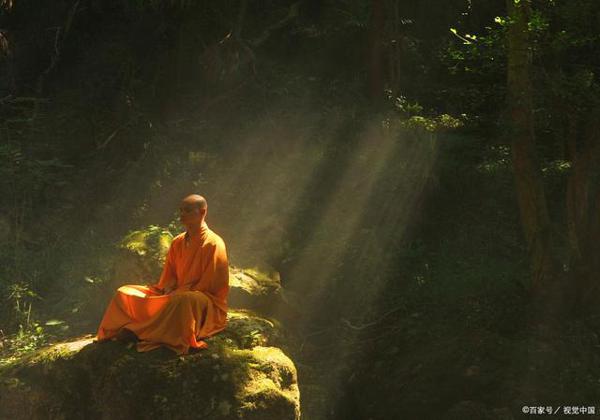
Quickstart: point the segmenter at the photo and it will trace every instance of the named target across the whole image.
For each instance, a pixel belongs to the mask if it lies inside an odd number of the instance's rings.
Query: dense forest
[[[600,263],[595,246],[600,242],[600,73],[600,2],[596,0],[237,0],[0,0],[0,390],[0,418],[133,418],[146,418],[145,410],[160,418],[271,419],[510,419],[537,414],[597,416],[600,399]],[[42,360],[43,369],[27,367],[51,346],[93,336],[117,287],[158,281],[168,241],[185,230],[178,221],[179,201],[188,194],[201,194],[208,201],[207,223],[226,243],[232,279],[244,273],[277,281],[277,293],[262,300],[267,309],[260,322],[282,327],[275,337],[245,345],[262,333],[232,312],[230,332],[207,340],[213,357],[155,352],[151,360],[124,345],[111,348],[92,341],[63,359]],[[201,416],[199,401],[184,404],[175,396],[190,391],[198,401],[213,382],[200,379],[213,371],[210,362],[274,347],[286,361],[295,394],[240,394],[239,380],[226,382],[237,398],[225,401],[223,389]],[[122,372],[103,377],[101,386],[81,372],[109,370],[109,366],[123,366]],[[122,263],[132,252],[145,261],[141,275]],[[144,376],[144,366],[155,366],[167,376]],[[251,372],[252,364],[245,359],[230,372]],[[34,388],[41,374],[53,378],[46,388]],[[179,388],[178,375],[198,387]],[[155,245],[140,250],[141,237]],[[227,348],[230,339],[242,343],[238,349]],[[114,408],[104,408],[99,389]],[[170,377],[160,392],[153,387]]]

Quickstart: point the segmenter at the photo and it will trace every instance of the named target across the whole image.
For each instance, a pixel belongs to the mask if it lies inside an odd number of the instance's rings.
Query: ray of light
[[[362,134],[358,144],[353,149],[351,160],[343,173],[336,174],[341,180],[338,186],[329,199],[317,226],[311,226],[312,233],[296,258],[286,280],[290,282],[301,282],[300,286],[293,284],[289,286],[303,291],[303,299],[316,298],[329,289],[326,285],[336,281],[336,273],[344,261],[344,257],[353,240],[359,241],[361,253],[357,256],[363,263],[363,269],[357,276],[364,276],[372,270],[375,248],[379,254],[386,251],[379,245],[390,239],[380,232],[369,240],[366,235],[356,235],[356,231],[373,232],[383,223],[390,228],[389,235],[395,234],[392,229],[407,222],[406,218],[413,203],[421,189],[424,177],[432,163],[431,153],[424,147],[412,147],[409,142],[393,133],[383,133],[378,121],[369,125]],[[372,193],[385,182],[388,186],[376,194]],[[370,220],[363,215],[375,213],[377,218]],[[369,288],[375,295],[377,288]],[[391,183],[388,177],[397,177]],[[313,220],[307,220],[307,224],[312,224]],[[379,208],[374,213],[372,207]]]
[[[376,121],[366,128],[349,164],[343,173],[338,174],[342,179],[327,206],[323,215],[296,260],[287,280],[298,284],[288,286],[302,291],[301,300],[305,309],[303,330],[309,333],[318,329],[322,320],[328,317],[336,318],[341,313],[353,313],[356,319],[362,319],[371,312],[378,312],[373,306],[384,292],[386,268],[390,244],[395,240],[399,240],[410,223],[412,210],[418,201],[432,169],[436,154],[435,143],[420,144],[395,130],[382,133]],[[359,357],[353,344],[358,342],[359,331],[351,329],[344,334],[344,343],[333,343],[325,350],[336,352],[336,366],[330,366],[324,382],[327,390],[332,392],[343,388],[343,368]],[[344,264],[351,264],[355,271],[351,278],[340,278]],[[332,319],[329,325],[343,329],[342,319]]]
[[[206,185],[213,207],[213,219],[221,216],[220,225],[226,225],[226,231],[232,239],[230,248],[232,260],[239,263],[266,260],[270,254],[283,252],[287,241],[287,227],[300,203],[303,192],[311,180],[315,178],[315,172],[323,157],[323,150],[332,141],[328,137],[325,142],[313,141],[315,124],[307,121],[297,125],[307,128],[283,127],[266,134],[259,131],[264,129],[259,127],[246,133],[239,141],[239,146],[227,156],[227,170],[210,174],[210,185]],[[334,118],[328,122],[328,127],[335,127],[339,122]],[[224,215],[228,215],[230,220],[224,220]]]

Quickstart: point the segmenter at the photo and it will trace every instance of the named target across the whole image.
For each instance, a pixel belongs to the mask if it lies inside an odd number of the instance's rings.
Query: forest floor
[[[401,312],[379,324],[365,329],[355,336],[343,327],[307,338],[302,350],[292,356],[298,366],[303,412],[306,419],[387,419],[391,418],[414,419],[466,418],[491,419],[525,418],[522,406],[559,410],[556,416],[575,406],[586,418],[600,416],[600,357],[599,324],[592,318],[581,320],[564,320],[553,335],[541,329],[527,327],[524,321],[527,309],[518,296],[497,296],[496,302],[474,297],[467,298],[457,306],[428,306],[419,311]],[[591,414],[588,407],[594,407],[596,415]]]

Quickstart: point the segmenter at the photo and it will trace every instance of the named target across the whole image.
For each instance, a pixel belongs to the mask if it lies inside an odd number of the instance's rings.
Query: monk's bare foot
[[[122,328],[117,334],[116,336],[117,340],[125,342],[134,342],[138,341],[138,339],[137,335],[130,330],[126,328]]]
[[[190,347],[188,351],[189,354],[193,354],[201,352],[203,350],[202,348],[198,348]]]

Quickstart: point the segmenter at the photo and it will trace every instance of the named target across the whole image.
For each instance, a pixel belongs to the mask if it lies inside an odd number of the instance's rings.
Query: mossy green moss
[[[125,249],[133,252],[140,256],[148,257],[158,261],[163,262],[166,254],[172,241],[173,237],[170,231],[159,226],[154,225],[150,225],[142,230],[136,230],[131,232],[123,238],[119,245],[120,249]]]
[[[228,327],[220,336],[226,339],[231,339],[240,348],[250,348],[259,345],[280,345],[282,340],[282,332],[280,323],[276,319],[261,317],[251,310],[243,309],[237,310],[230,310],[228,314]]]
[[[240,288],[252,295],[256,296],[275,293],[281,286],[278,275],[268,273],[260,270],[256,267],[252,268],[242,268],[230,266],[230,286]]]
[[[271,270],[267,267],[263,268],[256,267],[250,268],[242,268],[230,266],[230,276],[229,280],[230,286],[229,301],[230,307],[237,308],[250,308],[264,314],[269,315],[275,313],[277,306],[283,303],[282,290],[279,275],[276,271]]]
[[[235,311],[230,314],[230,323],[226,330],[208,339],[209,348],[194,354],[179,356],[164,347],[144,354],[119,342],[93,343],[89,336],[47,347],[15,362],[0,375],[0,418],[135,418],[145,417],[179,419],[195,416],[218,419],[299,419],[299,395],[295,365],[279,348],[269,346],[271,338],[277,336],[277,323],[257,316],[250,311]],[[253,345],[258,341],[267,345]]]

